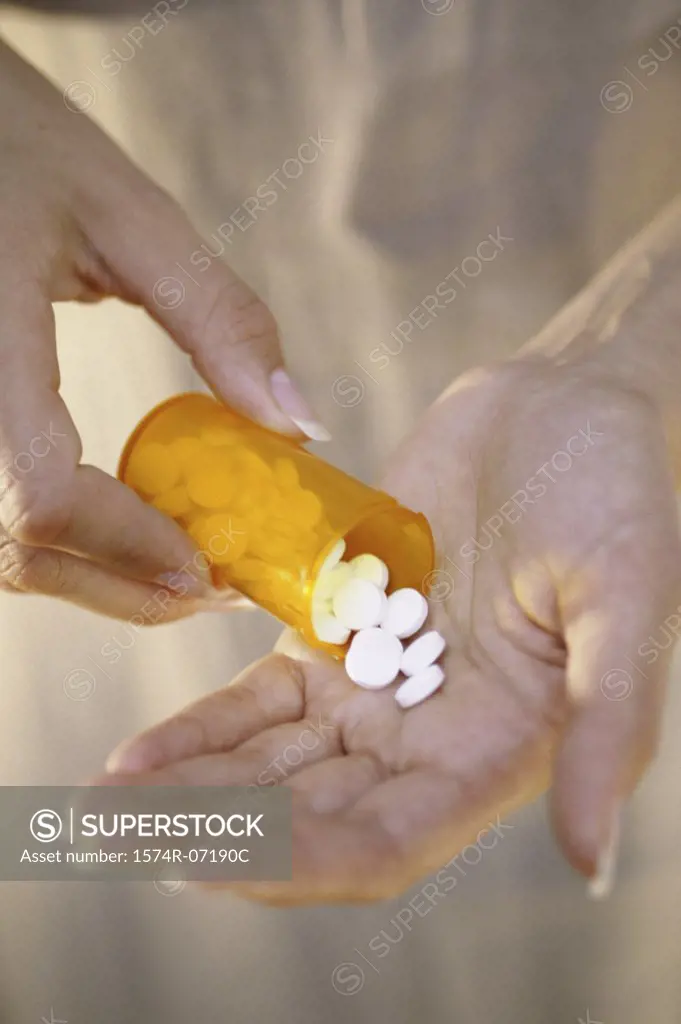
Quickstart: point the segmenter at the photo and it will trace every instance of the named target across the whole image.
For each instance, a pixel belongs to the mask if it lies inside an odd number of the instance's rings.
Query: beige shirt
[[[58,81],[68,103],[83,102],[129,154],[183,203],[207,238],[266,298],[280,321],[291,365],[336,438],[325,455],[368,479],[449,380],[474,363],[504,356],[520,345],[678,190],[681,161],[681,7],[660,0],[281,0],[168,0],[167,4],[118,3],[116,17],[81,2],[81,15],[2,10],[0,28],[11,43]],[[573,1024],[580,1018],[612,1024],[681,1020],[678,974],[678,787],[672,742],[640,792],[627,821],[619,889],[609,906],[593,908],[555,849],[541,804],[527,810],[480,864],[466,867],[445,899],[429,908],[415,890],[388,904],[356,908],[274,911],[187,889],[171,900],[147,885],[3,885],[0,915],[0,1020],[50,1019],[145,1024],[353,1021]],[[1,687],[0,778],[4,784],[73,783],[99,770],[109,749],[127,735],[226,683],[240,667],[266,651],[279,630],[264,618],[202,618],[143,634],[63,604],[0,595]],[[63,393],[83,436],[86,459],[112,471],[128,430],[156,401],[195,382],[185,359],[140,312],[109,302],[97,308],[58,308]],[[333,989],[331,972],[343,961],[361,966],[365,983],[350,999]],[[187,287],[200,287],[200,271],[187,254],[187,262],[167,270]],[[101,652],[113,642],[122,653],[114,665]],[[673,737],[681,712],[675,700],[667,730]]]

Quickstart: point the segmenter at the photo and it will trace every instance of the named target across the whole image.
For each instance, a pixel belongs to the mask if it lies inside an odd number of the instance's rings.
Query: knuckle
[[[289,684],[293,695],[295,696],[296,702],[300,701],[304,704],[306,692],[306,675],[304,666],[299,660],[285,655],[277,654],[278,666],[282,674],[285,683]]]
[[[212,294],[198,324],[199,335],[209,347],[227,344],[230,348],[251,347],[255,344],[268,345],[276,342],[277,334],[277,325],[273,315],[263,301],[242,280],[223,281]]]
[[[203,718],[200,713],[190,708],[179,714],[176,720],[176,737],[181,737],[189,749],[205,752],[213,751],[220,746],[220,739],[213,734],[218,730],[211,730],[210,723]]]
[[[42,552],[38,549],[28,547],[16,542],[10,537],[5,537],[0,542],[0,579],[7,588],[21,592],[34,592],[40,588],[40,564]]]
[[[12,539],[23,545],[35,546],[52,544],[69,524],[70,508],[66,503],[51,496],[45,496],[31,489],[17,485],[13,490],[13,507],[11,515],[4,524],[7,532]]]

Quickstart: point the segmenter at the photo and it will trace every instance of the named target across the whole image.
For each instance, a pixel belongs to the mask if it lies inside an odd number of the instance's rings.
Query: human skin
[[[234,682],[118,748],[109,761],[105,784],[284,785],[293,791],[293,881],[230,886],[241,895],[277,904],[369,900],[393,896],[449,860],[484,829],[549,789],[553,828],[567,859],[602,895],[610,883],[621,810],[657,749],[671,648],[659,631],[665,622],[681,626],[681,552],[675,494],[681,470],[678,390],[681,379],[681,201],[676,201],[512,361],[465,374],[449,388],[398,452],[380,485],[429,517],[438,541],[439,571],[431,591],[430,624],[446,636],[445,683],[435,696],[405,712],[397,706],[391,689],[364,691],[351,683],[341,666],[305,648],[289,633],[276,651],[245,670]],[[301,742],[311,728],[318,743]],[[295,765],[284,751],[296,748]]]
[[[202,242],[178,205],[142,173],[90,119],[67,106],[56,89],[0,41],[0,240],[0,366],[3,372],[0,399],[0,589],[58,596],[110,616],[130,620],[162,587],[170,587],[177,599],[168,605],[166,618],[186,615],[217,600],[190,538],[172,521],[141,501],[130,489],[97,468],[81,464],[81,440],[60,394],[53,302],[69,300],[89,302],[112,296],[143,307],[184,351],[218,397],[275,430],[297,436],[328,437],[286,375],[275,321],[269,309],[226,264],[216,261],[203,273],[201,288],[188,288],[179,304],[163,285],[174,267]]]

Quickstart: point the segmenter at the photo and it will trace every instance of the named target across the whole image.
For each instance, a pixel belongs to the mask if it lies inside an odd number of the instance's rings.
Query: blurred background
[[[382,463],[450,379],[472,365],[508,355],[527,339],[678,191],[681,179],[681,78],[681,6],[664,0],[272,0],[87,3],[0,6],[0,34],[58,84],[75,118],[85,108],[146,171],[182,203],[208,241],[266,299],[281,325],[290,365],[335,438],[323,455],[364,479],[377,479]],[[424,915],[404,913],[420,886],[391,902],[361,907],[271,910],[188,888],[166,891],[151,884],[0,884],[0,1020],[15,1024],[53,1018],[73,1024],[297,1021],[489,1024],[632,1024],[681,1021],[681,820],[678,807],[680,696],[673,687],[663,752],[627,812],[618,886],[608,904],[593,905],[554,847],[542,801],[515,817],[496,846],[456,875],[457,885]],[[258,612],[234,618],[213,614],[143,633],[63,604],[0,594],[0,780],[4,785],[74,784],[99,771],[109,750],[125,737],[218,687],[271,646],[279,628]],[[64,396],[83,437],[85,459],[112,472],[129,429],[158,400],[199,383],[164,334],[138,311],[109,301],[95,308],[62,306],[57,313]],[[407,338],[398,325],[452,271],[461,279],[454,302]],[[459,269],[488,235],[507,238],[494,260],[469,273]],[[188,259],[166,271],[187,290],[202,284]],[[245,201],[259,188],[276,196],[253,215]],[[102,651],[107,643],[122,652],[114,665]]]

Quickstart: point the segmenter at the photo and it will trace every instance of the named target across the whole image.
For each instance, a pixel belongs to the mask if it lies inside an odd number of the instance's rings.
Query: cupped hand
[[[180,528],[106,473],[81,463],[81,440],[61,397],[52,302],[64,300],[93,301],[110,295],[143,306],[184,350],[218,397],[269,427],[301,437],[304,432],[319,435],[319,428],[283,370],[276,325],[269,310],[226,265],[202,257],[200,282],[179,281],[175,267],[199,251],[201,240],[174,201],[142,174],[101,130],[34,70],[0,43],[0,149],[3,158],[0,173],[0,367],[0,589],[57,595],[115,617],[129,618],[158,593],[157,580],[168,581],[178,598],[210,592],[193,544]],[[180,601],[165,608],[176,616],[194,606]]]
[[[277,902],[360,900],[391,896],[444,863],[493,822],[550,788],[556,835],[570,863],[589,878],[609,869],[619,811],[655,750],[670,649],[660,630],[678,604],[681,560],[674,494],[664,434],[654,404],[603,372],[535,357],[465,375],[438,401],[398,456],[382,484],[404,503],[427,513],[439,543],[438,569],[424,584],[430,594],[430,624],[447,636],[446,680],[438,694],[406,712],[396,706],[394,688],[367,692],[350,683],[341,666],[284,639],[285,649],[251,666],[233,683],[123,746],[110,758],[108,783],[135,781],[142,784],[285,785],[294,792],[294,881],[240,885],[241,894]]]

